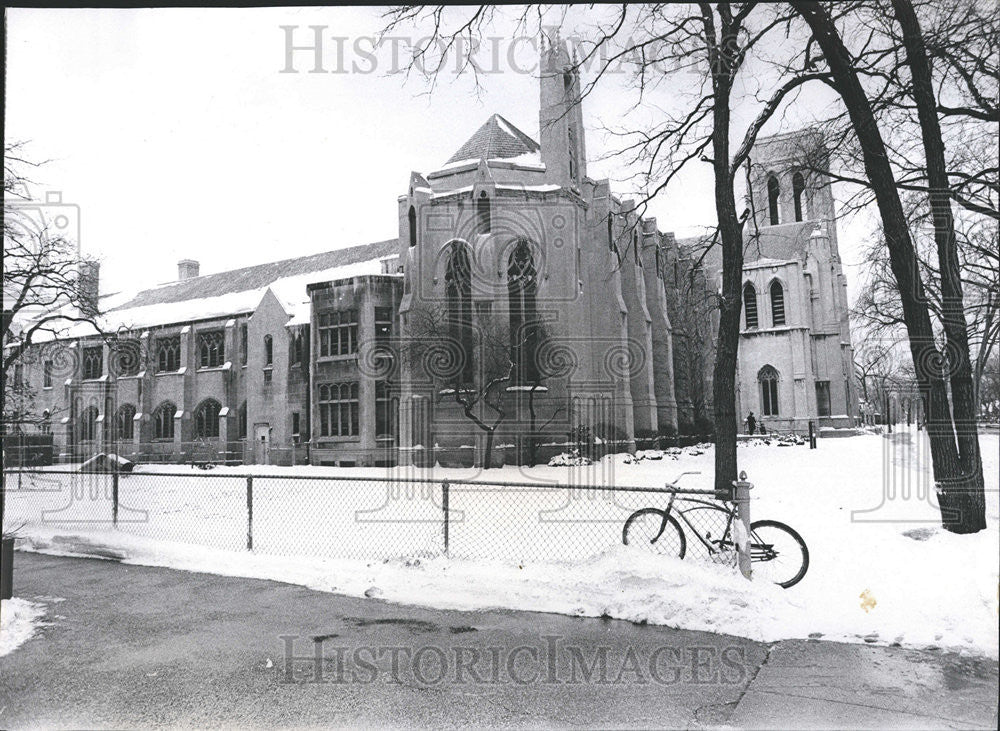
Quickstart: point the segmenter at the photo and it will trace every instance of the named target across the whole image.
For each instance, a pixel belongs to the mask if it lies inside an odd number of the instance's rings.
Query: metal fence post
[[[246,499],[247,509],[248,523],[247,538],[247,551],[253,551],[253,476],[247,476],[247,483]]]
[[[443,531],[444,551],[446,557],[449,552],[449,484],[448,480],[444,480],[442,484]]]
[[[117,528],[119,505],[119,473],[116,469],[113,473],[112,496],[112,519],[113,527]]]
[[[750,539],[751,534],[750,501],[749,491],[753,486],[747,479],[745,471],[741,471],[738,480],[733,483],[735,487],[735,502],[737,509],[737,520],[734,525],[734,541],[737,545],[738,565],[741,572],[748,580],[752,578]]]

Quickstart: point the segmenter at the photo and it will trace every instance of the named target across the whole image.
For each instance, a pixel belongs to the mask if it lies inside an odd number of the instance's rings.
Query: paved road
[[[620,622],[531,613],[437,611],[316,592],[293,585],[19,552],[16,557],[15,594],[46,603],[48,625],[34,638],[0,661],[0,728],[179,726],[509,726],[692,727],[711,726],[996,728],[997,663],[931,653],[810,641],[763,644],[738,638]]]

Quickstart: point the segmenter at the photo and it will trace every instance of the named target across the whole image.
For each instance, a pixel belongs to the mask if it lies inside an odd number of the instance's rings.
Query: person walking
[[[754,435],[756,428],[756,419],[752,411],[750,411],[746,420],[749,435]]]

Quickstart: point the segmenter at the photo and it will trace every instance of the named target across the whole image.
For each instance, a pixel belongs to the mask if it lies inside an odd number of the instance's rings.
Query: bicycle
[[[737,510],[734,500],[715,502],[689,497],[678,498],[678,493],[672,493],[666,509],[647,507],[633,512],[624,523],[622,537],[624,545],[638,545],[646,547],[658,554],[676,556],[682,560],[687,552],[687,536],[676,515],[700,542],[714,561],[726,561],[735,555],[737,546],[734,534],[738,531]],[[786,589],[800,582],[807,572],[809,564],[809,551],[802,537],[788,525],[775,520],[759,520],[751,523],[749,541],[751,563],[754,575],[761,575]],[[693,514],[699,511],[709,511],[722,514],[724,528],[720,538],[713,538],[710,531],[700,531],[694,526]],[[682,477],[700,472],[684,472],[671,483],[665,483],[668,488],[676,487]],[[674,510],[674,504],[679,500],[693,507]]]

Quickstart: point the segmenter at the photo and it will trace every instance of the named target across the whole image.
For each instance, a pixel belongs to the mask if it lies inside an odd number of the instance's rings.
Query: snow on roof
[[[536,167],[544,170],[546,166],[542,163],[540,151],[528,152],[513,157],[503,158],[503,162],[530,167]]]
[[[561,186],[554,184],[540,184],[530,185],[515,183],[504,183],[502,184],[496,184],[497,189],[511,190],[545,192],[550,192],[560,190]]]
[[[146,329],[152,327],[253,313],[269,288],[296,324],[309,322],[309,296],[306,288],[309,283],[382,273],[384,260],[396,255],[397,239],[361,246],[255,266],[172,283],[137,292],[121,293],[102,297],[99,324],[104,332]],[[60,329],[59,338],[89,337],[97,334],[89,323],[76,323]],[[35,343],[55,339],[51,333],[37,333]],[[70,317],[76,314],[75,309],[68,307],[64,310]]]
[[[509,159],[528,153],[538,152],[540,148],[539,144],[508,121],[498,114],[493,114],[459,149],[445,164],[450,164],[455,162],[484,159]]]
[[[282,278],[324,270],[390,255],[398,251],[398,239],[391,239],[370,244],[340,249],[302,257],[292,258],[184,280],[166,283],[137,293],[124,307],[141,307],[154,304],[176,302],[260,289]]]
[[[796,260],[782,260],[770,258],[761,258],[756,260],[744,263],[744,270],[760,268],[783,266],[791,264],[797,264]]]

